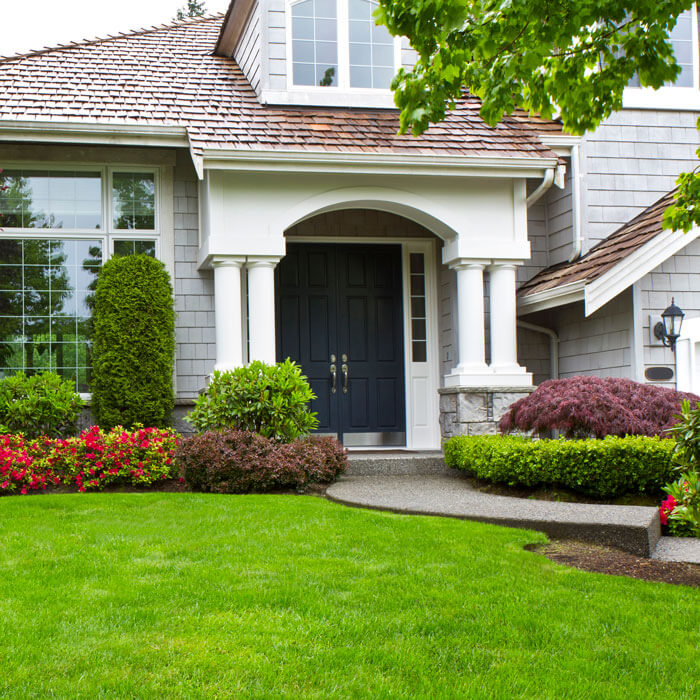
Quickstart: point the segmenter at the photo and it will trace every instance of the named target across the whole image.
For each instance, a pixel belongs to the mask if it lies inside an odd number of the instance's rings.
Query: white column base
[[[528,372],[523,367],[517,366],[511,369],[494,370],[488,367],[484,370],[479,370],[472,368],[456,368],[449,374],[444,377],[444,388],[469,387],[478,387],[482,388],[493,387],[532,387],[532,374]]]

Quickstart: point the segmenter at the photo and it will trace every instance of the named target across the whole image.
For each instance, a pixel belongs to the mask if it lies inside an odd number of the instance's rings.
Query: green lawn
[[[311,496],[218,496],[183,494],[94,494],[0,498],[0,697],[127,698],[314,697],[488,698],[675,699],[700,697],[700,590],[578,572],[522,550],[524,544],[545,540],[540,534],[448,519],[403,516],[346,508]]]

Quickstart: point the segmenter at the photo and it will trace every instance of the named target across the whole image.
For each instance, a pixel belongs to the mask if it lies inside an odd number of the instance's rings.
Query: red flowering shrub
[[[222,431],[209,431],[184,439],[176,451],[176,456],[185,480],[193,490],[217,493],[237,493],[264,492],[282,488],[302,488],[310,483],[331,481],[347,467],[345,449],[332,438],[305,438],[289,443],[279,443],[253,432],[228,429]]]
[[[700,396],[624,379],[576,376],[568,379],[550,380],[543,383],[530,395],[514,403],[499,421],[499,432],[530,431],[546,436],[556,429],[567,437],[582,437],[591,436],[602,438],[608,435],[621,436],[627,435],[662,436],[675,422],[674,416],[680,412],[682,399],[687,399],[693,404],[700,402]]]
[[[114,483],[129,483],[133,485],[147,485],[173,476],[175,469],[173,455],[178,440],[175,431],[148,428],[126,431],[120,426],[106,433],[95,426],[82,432],[78,437],[63,439],[40,438],[26,441],[22,436],[8,435],[0,437],[0,493],[38,491],[60,483],[77,486],[78,491],[97,490]]]

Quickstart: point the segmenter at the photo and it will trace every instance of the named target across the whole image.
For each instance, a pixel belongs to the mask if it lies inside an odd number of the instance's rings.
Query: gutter
[[[519,320],[517,323],[518,327],[540,333],[548,336],[550,340],[550,379],[559,379],[559,337],[556,332],[551,329],[535,324]]]
[[[487,171],[482,174],[502,177],[504,172],[522,172],[521,177],[527,177],[526,172],[546,169],[545,179],[550,169],[553,183],[557,162],[552,158],[505,158],[474,156],[417,155],[413,154],[340,152],[267,149],[263,150],[233,149],[215,149],[205,148],[201,151],[205,168],[236,170],[255,170],[294,171],[310,169],[344,170],[353,169],[366,172],[369,168],[405,174],[409,167],[412,175],[425,173],[434,174],[441,169],[443,174],[469,174],[474,171]]]

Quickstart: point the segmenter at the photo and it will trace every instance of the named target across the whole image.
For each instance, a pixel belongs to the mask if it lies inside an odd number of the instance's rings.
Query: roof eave
[[[103,144],[118,145],[141,145],[167,147],[188,147],[189,143],[186,127],[174,125],[161,125],[94,122],[74,122],[47,120],[14,120],[0,119],[0,141],[23,141],[34,142]]]
[[[700,228],[694,228],[689,232],[663,230],[652,239],[634,251],[602,274],[592,279],[584,279],[518,297],[518,314],[523,315],[566,305],[574,302],[583,301],[585,316],[591,315],[700,236]]]
[[[636,282],[695,240],[700,234],[700,229],[694,228],[687,233],[680,231],[663,230],[648,242],[631,253],[604,273],[587,283],[585,289],[585,315],[589,316],[606,304]]]
[[[517,303],[517,307],[518,315],[524,315],[557,307],[576,302],[585,300],[585,287],[586,279],[573,282],[519,297]]]
[[[371,171],[375,172],[405,174],[409,168],[412,175],[424,172],[428,174],[467,175],[478,173],[483,176],[493,172],[493,176],[532,177],[556,166],[556,159],[540,157],[501,157],[382,153],[361,153],[342,151],[315,151],[228,149],[211,149],[204,148],[201,153],[205,169],[216,170],[251,170],[296,172],[300,171],[323,172]]]

